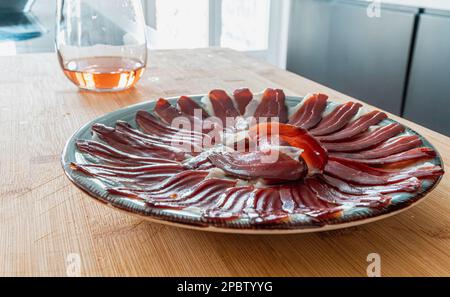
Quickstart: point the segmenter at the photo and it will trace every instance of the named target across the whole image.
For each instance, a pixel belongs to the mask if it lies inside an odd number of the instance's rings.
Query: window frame
[[[242,51],[248,54],[255,57],[266,61],[283,69],[286,69],[287,42],[291,0],[269,0],[269,15],[268,38],[268,48],[265,50]],[[221,33],[221,20],[222,14],[221,12],[222,0],[208,0],[209,9],[208,32],[208,45],[211,47],[220,47]],[[142,0],[146,21],[148,25],[147,31],[149,40],[152,40],[158,34],[155,21],[156,11],[156,0]]]

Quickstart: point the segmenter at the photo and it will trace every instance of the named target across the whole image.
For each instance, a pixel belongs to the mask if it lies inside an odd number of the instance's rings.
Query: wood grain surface
[[[59,161],[63,146],[72,133],[85,123],[103,114],[131,104],[164,96],[186,95],[204,93],[214,88],[234,89],[245,86],[257,91],[267,87],[282,87],[288,95],[301,95],[315,91],[325,92],[334,100],[349,100],[349,97],[296,75],[279,69],[234,51],[221,49],[150,51],[149,61],[150,67],[136,88],[120,93],[100,94],[80,91],[65,78],[54,54],[34,54],[0,58],[0,275],[41,276],[65,276],[71,260],[69,255],[75,253],[81,257],[81,276],[362,276],[366,275],[368,253],[378,253],[381,257],[381,272],[383,276],[450,276],[450,175],[444,175],[440,185],[420,204],[400,214],[378,222],[347,229],[314,234],[269,236],[218,234],[183,229],[150,223],[107,207],[97,202],[77,188],[65,177]],[[425,136],[439,150],[446,165],[450,164],[450,138],[403,120],[397,119]]]

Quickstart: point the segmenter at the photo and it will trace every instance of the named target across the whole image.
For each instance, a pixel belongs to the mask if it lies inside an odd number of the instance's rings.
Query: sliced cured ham
[[[251,91],[247,88],[241,88],[236,90],[235,90],[233,94],[238,110],[241,115],[244,115],[247,106],[253,98],[253,95]]]
[[[181,150],[168,145],[158,143],[150,141],[145,141],[141,139],[138,139],[115,130],[116,129],[99,124],[95,124],[92,128],[93,130],[99,138],[115,148],[132,154],[151,157],[173,159],[171,160],[181,161],[185,159],[185,153]]]
[[[178,101],[179,105],[183,107],[187,113],[180,112],[175,106],[172,106],[167,100],[162,98],[157,101],[155,106],[154,111],[166,124],[171,126],[174,130],[179,130],[177,126],[180,125],[187,131],[193,131],[190,133],[205,133],[209,132],[212,128],[204,128],[203,123],[208,115],[204,109],[194,102],[188,97],[181,97]],[[196,108],[198,108],[198,117],[195,113]]]
[[[171,125],[174,119],[178,117],[182,117],[183,115],[178,109],[170,104],[166,99],[162,98],[158,99],[154,108],[154,111],[166,124]]]
[[[283,123],[287,122],[287,108],[285,104],[285,95],[283,91],[279,89],[273,89],[268,88],[264,92],[262,96],[261,101],[257,107],[253,115],[257,122],[260,122],[260,118],[265,118],[265,122],[273,118],[277,117],[279,122]]]
[[[350,204],[359,207],[368,207],[377,208],[387,206],[390,202],[391,198],[389,196],[373,194],[371,195],[353,195],[341,192],[314,178],[308,178],[305,182],[310,189],[316,194],[318,198],[330,203],[336,203],[346,205]]]
[[[323,118],[319,125],[314,128],[310,130],[310,133],[315,136],[326,135],[334,132],[340,129],[346,125],[357,113],[359,109],[362,105],[358,103],[349,102],[339,106],[333,111],[328,115]]]
[[[122,165],[125,164],[135,164],[139,165],[150,164],[179,164],[176,161],[163,158],[156,158],[130,154],[116,149],[112,147],[96,141],[80,140],[76,144],[78,149],[82,152],[87,153],[99,159],[108,164]]]
[[[265,188],[261,189],[255,189],[253,195],[253,199],[251,205],[251,209],[259,216],[253,220],[257,223],[269,223],[282,220],[288,217],[288,213],[283,210],[283,203],[280,197],[280,192],[275,188]]]
[[[407,136],[401,136],[389,139],[377,146],[373,148],[359,152],[355,153],[331,153],[332,156],[335,156],[348,159],[370,159],[381,158],[389,156],[393,154],[397,154],[416,147],[422,145],[422,141],[420,139],[417,135],[409,135]]]
[[[328,143],[321,143],[328,151],[333,152],[349,152],[361,150],[369,148],[389,139],[394,136],[395,136],[404,131],[404,127],[398,123],[394,123],[381,127],[359,138],[353,140],[349,140],[344,142]]]
[[[170,126],[160,121],[153,115],[145,111],[138,111],[136,115],[136,122],[143,132],[147,134],[153,135],[159,137],[171,137],[176,136],[191,137],[197,141],[201,143],[206,136],[204,133],[194,130],[187,130],[177,129]]]
[[[267,152],[260,151],[244,153],[239,152],[215,153],[211,154],[208,158],[213,165],[223,170],[229,175],[245,179],[257,179],[259,178],[268,180],[272,182],[278,182],[296,180],[303,178],[306,174],[307,168],[305,164],[301,158],[295,159],[279,151],[272,150]]]
[[[368,185],[381,185],[399,182],[413,177],[421,178],[438,176],[443,173],[442,169],[438,166],[433,166],[433,165],[421,167],[413,167],[413,168],[396,171],[385,171],[354,162],[345,162],[333,160],[329,160],[325,169],[325,173],[355,184]]]
[[[279,187],[280,197],[283,203],[283,210],[288,213],[303,214],[311,217],[315,219],[328,219],[339,216],[343,208],[337,203],[331,203],[318,198],[304,183],[297,183],[297,184],[283,185]]]
[[[209,117],[208,113],[207,113],[203,107],[202,107],[196,102],[191,98],[186,96],[182,96],[178,99],[177,103],[178,107],[182,114],[203,119],[205,119]]]
[[[173,135],[158,136],[158,137],[148,134],[142,132],[133,128],[132,126],[127,123],[122,121],[116,122],[115,130],[137,140],[152,142],[162,144],[170,144],[176,141],[186,140],[194,142],[198,140],[190,135],[181,133]]]
[[[141,129],[142,129],[144,133],[151,135],[159,136],[163,136],[168,137],[166,136],[173,135],[183,133],[183,131],[178,130],[165,123],[164,123],[159,120],[153,115],[145,111],[141,110],[136,113],[136,122]],[[190,135],[194,132],[188,131],[187,130],[185,134]]]
[[[372,111],[362,116],[350,123],[343,129],[335,133],[329,135],[321,136],[316,137],[322,142],[329,142],[346,140],[355,136],[367,130],[371,126],[375,125],[388,117],[385,113],[378,111]]]
[[[288,123],[295,126],[305,129],[309,129],[313,127],[319,123],[322,117],[322,114],[326,107],[327,103],[328,95],[317,93],[306,96],[303,100],[306,100],[302,105],[290,118]]]
[[[435,151],[430,148],[422,147],[420,148],[415,148],[408,151],[390,155],[385,157],[370,159],[360,159],[350,158],[334,157],[335,160],[352,161],[372,165],[381,165],[393,163],[397,163],[401,162],[408,161],[425,158],[426,159],[434,158],[436,155]]]
[[[215,221],[224,221],[236,219],[244,214],[244,209],[248,208],[248,203],[252,200],[253,194],[254,186],[241,186],[239,187],[233,187],[229,188],[223,192],[214,206],[203,211],[202,215],[206,220]]]
[[[72,163],[72,168],[83,172],[94,177],[101,177],[123,182],[128,183],[131,179],[133,184],[147,184],[161,181],[170,177],[177,173],[182,172],[185,168],[179,164],[163,164],[139,166],[120,166],[100,165],[84,164],[86,165]]]
[[[398,192],[414,192],[420,189],[421,182],[418,178],[414,177],[395,183],[385,185],[377,186],[366,186],[356,185],[352,184],[340,179],[325,174],[320,178],[328,184],[336,188],[341,192],[349,194],[360,195],[385,194],[393,193]]]
[[[254,96],[248,88],[235,90],[231,97],[224,90],[213,90],[199,102],[182,95],[175,106],[165,99],[158,100],[153,111],[137,111],[135,120],[136,124],[119,121],[110,127],[100,124],[92,125],[95,140],[79,140],[76,144],[78,151],[84,155],[85,164],[71,163],[71,169],[103,182],[114,199],[124,197],[139,200],[150,208],[171,209],[172,213],[182,209],[201,214],[201,224],[234,224],[233,220],[244,218],[247,224],[290,227],[292,222],[318,226],[334,222],[350,208],[377,208],[383,213],[405,201],[395,201],[400,193],[421,193],[443,173],[443,169],[436,165],[436,151],[399,123],[388,123],[386,113],[375,111],[362,114],[361,104],[352,102],[339,105],[328,104],[326,94],[309,94],[289,118],[284,92],[278,89],[267,89],[260,95]],[[211,125],[218,117],[225,126],[228,118],[234,119],[233,127]],[[181,118],[186,120],[186,127],[173,122]],[[269,122],[257,121],[262,118],[270,118]]]
[[[334,160],[351,167],[360,170],[376,175],[386,175],[399,178],[403,175],[409,174],[412,176],[420,178],[421,177],[432,177],[440,175],[443,173],[443,169],[439,166],[436,166],[432,164],[427,162],[417,165],[411,166],[407,166],[403,168],[398,169],[389,169],[374,167],[358,162],[354,160],[338,160],[333,157],[330,157],[330,160]]]
[[[132,198],[137,198],[141,199],[146,200],[148,195],[152,195],[152,197],[157,198],[176,198],[191,190],[194,186],[198,184],[208,176],[208,171],[198,171],[186,170],[177,174],[176,174],[160,183],[157,183],[149,187],[143,189],[125,188],[120,187],[118,188],[109,188],[108,192],[112,194],[117,194],[126,196]]]
[[[228,117],[233,119],[241,115],[234,105],[232,100],[227,93],[223,90],[212,90],[209,94],[209,99],[211,103],[212,107],[214,111],[214,115],[219,118],[222,122],[224,128],[226,125],[226,118]]]
[[[203,207],[216,204],[221,194],[227,189],[236,185],[236,181],[232,180],[216,179],[208,179],[200,182],[181,194],[177,192],[171,192],[168,197],[166,192],[165,194],[149,192],[144,195],[145,200],[149,205],[154,207],[175,208],[181,208],[194,205],[197,207]]]
[[[261,223],[267,223],[284,220],[290,214],[301,214],[306,215],[314,219],[329,219],[338,216],[342,210],[339,204],[328,202],[320,199],[307,187],[301,183],[295,184],[287,184],[276,187],[256,189],[252,186],[235,187],[227,189],[222,195],[217,204],[212,208],[204,211],[203,215],[207,220],[214,221],[232,220],[244,214],[257,214],[256,222]]]
[[[216,204],[219,197],[225,190],[235,185],[237,181],[218,179],[210,179],[202,180],[206,175],[191,173],[189,174],[179,174],[167,182],[165,182],[166,188],[160,189],[161,188],[150,189],[143,191],[136,191],[133,189],[125,189],[121,188],[111,189],[110,193],[126,195],[130,197],[142,199],[149,205],[153,207],[178,209],[187,207],[193,205],[200,207]]]
[[[140,131],[132,128],[128,123],[124,122],[118,121],[115,128],[117,131],[132,138],[145,143],[149,142],[150,143],[160,145],[164,145],[172,147],[183,147],[189,154],[195,155],[203,150],[202,145],[203,145],[200,139],[196,138],[191,135],[182,134],[182,133],[169,136],[161,136],[157,137],[143,133]]]

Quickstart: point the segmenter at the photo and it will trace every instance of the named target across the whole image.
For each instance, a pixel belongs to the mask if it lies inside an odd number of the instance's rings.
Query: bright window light
[[[167,49],[184,48],[191,48],[208,47],[209,25],[208,27],[209,5],[209,0],[192,0],[188,1],[184,0],[156,0],[156,30],[157,34],[150,45],[151,48],[163,48]]]
[[[269,8],[270,0],[222,0],[222,5],[221,9],[222,15],[221,38],[221,46],[244,51],[267,50],[268,46],[269,14]]]

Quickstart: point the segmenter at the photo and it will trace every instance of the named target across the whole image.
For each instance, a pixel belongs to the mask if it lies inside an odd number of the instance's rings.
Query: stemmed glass
[[[145,23],[141,0],[58,0],[57,8],[56,46],[59,62],[66,76],[79,88],[96,91],[118,91],[127,89],[135,85],[142,75],[145,69],[147,61],[147,50],[145,32]]]

